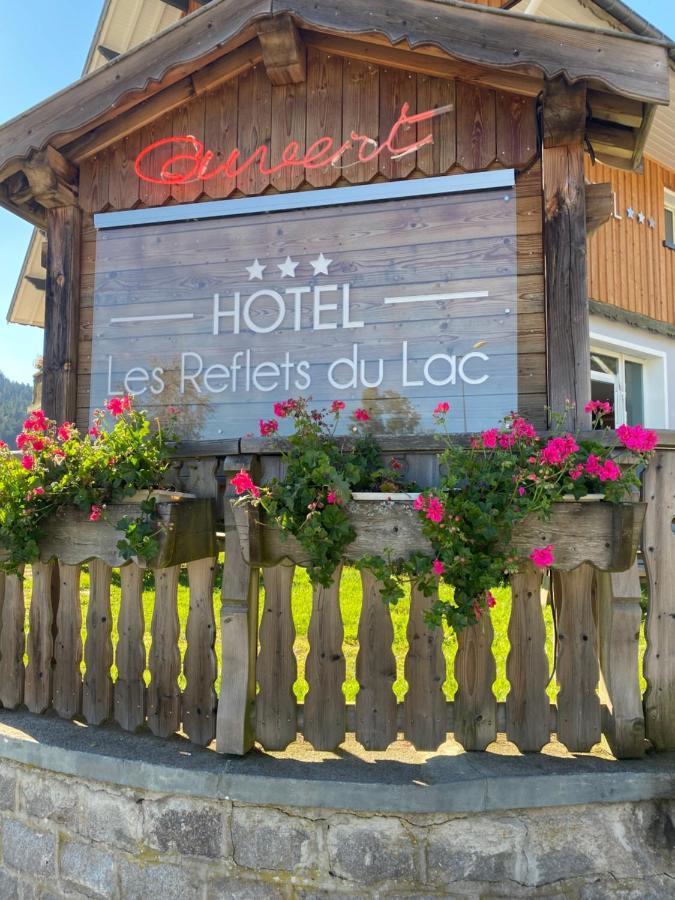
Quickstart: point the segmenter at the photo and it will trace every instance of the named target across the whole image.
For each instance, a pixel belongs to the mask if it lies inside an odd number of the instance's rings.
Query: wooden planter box
[[[97,558],[114,567],[126,565],[117,548],[117,543],[123,536],[113,525],[126,516],[140,515],[140,502],[133,501],[107,506],[104,512],[106,520],[90,521],[87,513],[75,508],[63,509],[49,522],[45,539],[40,543],[40,561],[46,562],[54,558],[65,564],[77,565]],[[167,495],[156,506],[158,522],[161,527],[158,538],[159,548],[157,556],[149,562],[138,561],[142,567],[165,568],[216,555],[216,528],[214,504],[211,499],[172,499]]]
[[[634,563],[646,509],[646,503],[637,502],[614,504],[603,502],[584,503],[562,502],[554,505],[550,519],[545,522],[532,514],[518,525],[514,533],[513,545],[525,561],[534,547],[554,546],[556,570],[572,570],[587,561],[602,571],[616,572],[628,570]],[[346,509],[358,537],[346,548],[345,559],[354,561],[365,555],[389,552],[393,558],[404,557],[415,551],[431,553],[431,546],[423,534],[418,514],[413,508],[413,498],[391,499],[389,494],[380,499],[352,500]],[[241,505],[233,508],[235,521],[245,559],[251,566],[272,566],[284,562],[306,565],[308,561],[305,551],[293,536],[258,520],[259,510]]]

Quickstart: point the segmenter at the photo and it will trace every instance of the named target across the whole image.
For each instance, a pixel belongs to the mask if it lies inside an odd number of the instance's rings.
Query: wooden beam
[[[79,208],[72,206],[48,210],[47,217],[48,251],[45,312],[43,398],[42,405],[46,414],[60,422],[75,420],[77,411],[77,362],[79,331],[79,299],[81,232],[82,214]]]
[[[589,427],[591,421],[583,409],[590,399],[590,347],[586,257],[586,213],[584,167],[584,145],[586,98],[584,86],[568,87],[559,79],[548,86],[544,94],[542,115],[544,139],[543,161],[545,289],[546,297],[548,389],[549,406],[554,413],[564,414],[566,426],[571,429]]]
[[[614,198],[613,187],[610,182],[586,184],[586,229],[589,236],[608,221],[614,212]]]
[[[261,44],[265,68],[272,84],[280,86],[301,83],[306,80],[306,50],[291,15],[284,14],[262,20],[258,25],[258,36]]]
[[[588,123],[586,134],[588,140],[595,151],[609,154],[621,158],[632,160],[636,149],[638,132],[624,126],[592,121]]]
[[[590,118],[634,128],[641,127],[644,117],[645,110],[642,102],[599,91],[589,90],[587,96]]]
[[[461,80],[530,97],[537,97],[543,89],[544,81],[541,76],[520,74],[509,70],[498,70],[452,59],[435,47],[420,47],[412,51],[401,46],[392,47],[387,40],[376,35],[366,35],[358,38],[344,37],[302,29],[301,34],[305,44],[327,53],[332,53],[344,57],[437,77]]]
[[[24,171],[33,198],[42,206],[46,208],[53,208],[73,205],[77,202],[78,194],[79,171],[77,167],[50,145],[44,150],[34,154],[24,165]]]

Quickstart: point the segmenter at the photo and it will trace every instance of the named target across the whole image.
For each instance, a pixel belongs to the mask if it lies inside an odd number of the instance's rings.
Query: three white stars
[[[313,271],[314,276],[329,274],[329,268],[333,261],[327,258],[322,251],[317,259],[310,261]],[[277,264],[277,267],[280,271],[282,278],[295,278],[299,262],[294,261],[289,255],[282,264]],[[257,257],[250,266],[245,267],[249,275],[249,281],[256,280],[263,280],[263,275],[267,266],[260,263]]]

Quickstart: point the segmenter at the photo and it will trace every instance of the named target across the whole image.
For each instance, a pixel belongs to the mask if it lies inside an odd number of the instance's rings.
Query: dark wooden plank
[[[400,116],[403,105],[408,104],[410,116],[417,112],[417,75],[413,72],[406,72],[398,69],[380,68],[380,106],[379,141],[382,145],[387,139],[394,125]],[[384,152],[378,157],[380,174],[389,179],[405,179],[416,167],[416,153],[410,153],[397,159],[395,153]],[[408,146],[416,141],[416,129],[414,125],[409,124],[399,129],[392,149]]]
[[[307,83],[303,81],[302,83],[279,86],[273,86],[272,91],[271,161],[273,166],[279,164],[282,153],[291,142],[298,142],[298,156],[304,154],[306,143]],[[271,183],[279,191],[296,190],[303,182],[305,177],[304,168],[298,167],[284,167],[271,176]]]
[[[542,573],[528,563],[516,574],[511,576],[512,603],[508,629],[510,649],[506,665],[506,672],[510,687],[506,702],[506,729],[508,738],[523,752],[538,751],[550,741],[549,701],[546,691],[549,679],[549,667],[546,652],[546,631],[541,602]]]
[[[180,630],[177,607],[177,591],[180,566],[155,570],[155,599],[151,627],[152,642],[149,656],[150,682],[147,692],[147,718],[149,727],[156,736],[167,737],[177,731],[180,726],[181,702],[178,681],[181,665],[178,643]]]
[[[44,713],[51,705],[53,673],[52,667],[53,651],[53,634],[52,583],[54,563],[38,563],[32,564],[32,590],[29,627],[27,646],[28,662],[26,667],[24,703],[32,713]]]
[[[500,163],[506,167],[522,168],[529,164],[535,157],[538,151],[537,121],[536,104],[529,98],[497,91],[496,100],[496,125],[497,157]]]
[[[144,148],[159,140],[173,136],[173,118],[171,113],[166,113],[142,128],[140,134],[141,147]],[[139,184],[139,199],[146,206],[150,207],[164,205],[171,195],[171,186],[167,183],[158,183],[141,180]],[[168,144],[158,148],[153,153],[153,176],[159,179],[162,165],[175,154],[175,150]]]
[[[111,567],[97,558],[89,563],[90,593],[86,622],[86,636],[84,656],[86,669],[83,686],[83,714],[87,722],[94,725],[102,724],[112,716],[113,691],[111,668],[113,659],[112,634],[112,617],[110,597]]]
[[[214,685],[217,672],[217,662],[215,652],[215,621],[213,599],[214,580],[217,556],[188,563],[190,602],[186,630],[187,646],[184,661],[186,684],[182,699],[182,710],[183,728],[193,744],[206,746],[214,739],[216,732],[216,719],[217,699]]]
[[[601,718],[600,699],[598,695],[599,669],[596,641],[596,629],[592,608],[592,590],[594,571],[590,565],[584,564],[570,572],[553,572],[554,597],[558,618],[558,652],[556,672],[560,688],[557,698],[558,714],[558,738],[571,752],[588,752],[601,738]]]
[[[174,110],[172,120],[172,136],[191,136],[203,140],[205,129],[205,114],[206,110],[205,95],[201,95]],[[177,203],[192,202],[198,199],[202,192],[203,186],[202,179],[196,178],[184,184],[175,184],[171,186],[171,195]],[[177,167],[179,172],[184,172],[193,166],[192,161]]]
[[[494,91],[458,82],[456,95],[457,109],[456,127],[457,131],[457,163],[467,171],[486,169],[497,157],[496,132],[496,95]]]
[[[143,605],[143,570],[133,562],[120,568],[121,590],[121,598],[118,622],[118,640],[115,659],[118,675],[114,688],[114,711],[115,719],[124,730],[133,732],[139,729],[145,722],[145,691],[144,674],[146,662],[146,654],[144,640],[145,627]]]
[[[342,142],[351,141],[353,132],[376,140],[379,132],[379,67],[366,61],[349,59],[343,59],[343,89]],[[354,184],[367,183],[378,173],[378,162],[375,158],[367,162],[358,162],[357,154],[347,153],[342,162],[342,173],[348,182]]]
[[[263,570],[264,592],[264,607],[259,632],[260,649],[257,664],[257,676],[260,689],[256,699],[256,738],[268,750],[283,750],[297,737],[297,700],[294,693],[294,686],[297,676],[297,661],[294,651],[295,629],[292,614],[291,602],[294,566],[277,566]]]
[[[0,631],[0,701],[5,708],[13,709],[23,703],[25,675],[24,669],[25,629],[25,608],[23,570],[18,575],[8,575],[5,580],[5,592],[2,613],[2,627]]]
[[[140,151],[140,131],[136,132],[118,141],[109,150],[110,170],[108,188],[108,202],[113,209],[119,210],[132,209],[139,199],[139,181],[134,170],[134,162]],[[83,173],[81,169],[80,185],[82,191]]]
[[[307,56],[307,122],[306,135],[307,149],[323,138],[333,139],[332,149],[337,150],[336,142],[342,133],[342,88],[343,66],[342,59],[338,56],[321,53],[313,48],[309,48]],[[314,187],[327,187],[335,183],[340,176],[340,170],[335,166],[328,165],[306,171],[306,181]],[[318,146],[316,150],[329,145],[325,142]]]
[[[333,582],[330,587],[314,586],[313,591],[313,604],[308,633],[309,647],[305,675],[309,688],[304,705],[304,737],[318,750],[334,750],[344,741],[346,726],[346,715],[345,698],[342,688],[345,679],[346,669],[343,647],[344,630],[339,603],[340,578],[342,566],[335,571]]]
[[[65,207],[48,210],[48,242],[42,401],[42,407],[48,416],[61,422],[75,420],[77,405],[77,363],[79,316],[79,292],[82,213],[77,207]]]
[[[442,175],[449,171],[456,161],[456,86],[454,81],[430,76],[417,74],[417,105],[420,112],[453,105],[452,110],[427,122],[420,122],[417,127],[417,139],[422,140],[430,134],[434,141],[417,151],[417,167],[425,174],[431,176]]]
[[[82,655],[80,581],[80,566],[70,566],[59,563],[59,600],[56,618],[56,634],[54,649],[53,705],[59,716],[70,719],[76,716],[81,710],[82,696],[82,682],[81,667]]]
[[[455,662],[455,675],[458,687],[454,700],[454,737],[467,750],[485,750],[497,737],[497,706],[492,686],[496,676],[496,667],[492,649],[494,633],[489,612],[485,611],[478,623],[459,632],[457,636],[458,647]]]
[[[224,163],[232,149],[237,145],[238,135],[238,99],[239,79],[235,78],[225,82],[214,90],[207,93],[205,99],[205,119],[204,144],[215,153],[214,171]],[[212,199],[225,199],[236,189],[236,179],[221,172],[214,177],[203,182],[203,192]]]
[[[385,750],[397,737],[397,703],[393,688],[396,677],[396,661],[392,648],[394,634],[390,609],[381,596],[381,585],[370,572],[364,570],[361,574],[362,588],[362,606],[358,631],[359,650],[356,661],[356,678],[360,689],[356,697],[356,739],[368,750]]]
[[[404,699],[404,734],[417,750],[434,752],[446,741],[448,728],[445,696],[443,690],[446,674],[446,669],[443,651],[443,629],[430,627],[425,620],[425,611],[434,603],[435,597],[426,597],[414,586],[411,590],[411,604],[407,629],[408,651],[405,661],[405,676],[408,683],[408,690]]]
[[[265,160],[268,165],[271,136],[271,105],[272,87],[263,65],[258,65],[239,77],[239,104],[240,114],[238,120],[238,146],[240,153],[240,161],[248,159],[258,148],[265,147]],[[262,173],[259,165],[255,164],[237,176],[237,187],[243,194],[252,195],[261,193],[269,186],[270,178]]]

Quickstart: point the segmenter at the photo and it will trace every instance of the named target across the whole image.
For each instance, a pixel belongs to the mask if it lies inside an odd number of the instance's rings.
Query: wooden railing
[[[89,595],[81,596],[81,566],[54,561],[32,566],[30,598],[21,576],[0,577],[0,702],[8,709],[24,706],[38,714],[51,708],[64,718],[81,718],[93,726],[112,719],[129,732],[145,726],[161,738],[183,731],[194,744],[207,745],[215,738],[220,752],[243,753],[256,741],[268,750],[283,750],[301,733],[316,749],[334,750],[350,731],[367,750],[384,750],[401,735],[419,750],[434,751],[452,734],[467,750],[484,750],[501,732],[522,751],[539,751],[554,735],[572,752],[588,750],[605,735],[615,755],[628,758],[645,753],[645,735],[657,750],[675,749],[675,565],[673,521],[675,514],[675,451],[660,450],[645,476],[644,494],[648,506],[643,538],[649,600],[645,631],[644,698],[640,688],[639,651],[641,596],[639,568],[617,574],[596,573],[590,565],[552,575],[551,594],[556,624],[555,679],[559,689],[553,705],[546,690],[552,677],[541,597],[542,575],[529,566],[513,577],[506,666],[509,691],[504,703],[497,703],[493,690],[496,668],[490,615],[459,635],[453,665],[458,690],[449,703],[443,689],[448,675],[441,631],[427,627],[423,612],[433,600],[412,589],[407,617],[407,648],[402,672],[397,672],[392,617],[369,573],[361,574],[362,599],[355,670],[359,688],[354,705],[345,701],[346,669],[339,570],[330,588],[314,588],[308,633],[309,651],[303,673],[309,688],[303,704],[295,696],[298,669],[292,601],[294,567],[248,568],[229,512],[225,517],[225,561],[212,556],[186,565],[189,611],[182,625],[178,615],[179,566],[155,570],[151,622],[143,620],[143,571],[132,563],[118,570],[101,560],[88,561]],[[243,460],[236,457],[185,462],[182,486],[202,496],[213,496]],[[434,475],[434,457],[420,455],[410,460],[419,482]],[[219,630],[214,609],[214,582],[222,566],[222,603]],[[217,635],[221,644],[220,698],[216,697],[217,668],[215,648]],[[398,674],[408,683],[404,699],[398,702],[393,687]],[[279,466],[278,456],[262,460],[267,474]],[[258,602],[261,573],[265,598],[259,618]]]

